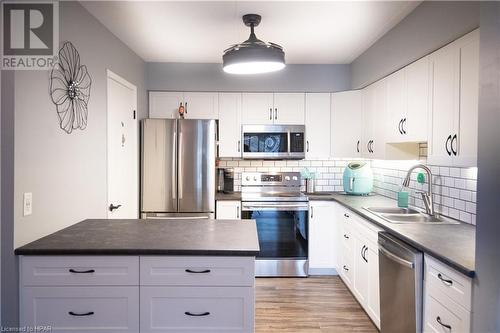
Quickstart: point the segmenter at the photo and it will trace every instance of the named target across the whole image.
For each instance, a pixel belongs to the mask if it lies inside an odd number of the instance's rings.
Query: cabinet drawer
[[[425,258],[425,273],[426,287],[429,293],[441,301],[441,297],[447,297],[466,309],[470,311],[471,309],[471,298],[472,280],[462,274],[455,271],[446,265],[438,261],[431,257],[426,255]]]
[[[100,332],[100,331],[121,333],[128,332],[139,332],[139,286],[134,287],[23,287],[21,293],[21,307],[20,316],[21,326],[33,327],[38,326],[51,326],[53,331],[76,332]]]
[[[250,287],[141,287],[141,307],[140,311],[141,323],[141,332],[193,332],[253,332],[254,322],[254,289]]]
[[[253,257],[212,257],[208,256],[196,257],[177,257],[141,257],[141,285],[158,285],[197,286],[254,286],[254,277],[255,261]]]
[[[342,251],[344,251],[352,253],[354,246],[354,240],[353,235],[351,231],[351,228],[345,227],[344,227],[340,229],[341,231],[341,242],[343,247]]]
[[[351,253],[347,253],[343,252],[341,256],[341,260],[339,270],[339,272],[344,281],[349,288],[353,288],[354,266],[354,261]]]
[[[139,285],[139,257],[135,256],[22,256],[20,265],[21,273],[21,286],[46,286],[107,285],[113,286],[122,285]]]
[[[425,301],[424,332],[464,332],[470,332],[470,312],[469,312],[458,306],[453,306],[453,309],[446,307],[432,296],[428,295]]]

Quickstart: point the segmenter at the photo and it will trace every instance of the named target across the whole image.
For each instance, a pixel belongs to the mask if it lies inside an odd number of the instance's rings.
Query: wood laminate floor
[[[376,328],[367,315],[361,308],[339,277],[330,277],[288,278],[256,278],[256,333],[290,332],[297,333],[378,332]]]

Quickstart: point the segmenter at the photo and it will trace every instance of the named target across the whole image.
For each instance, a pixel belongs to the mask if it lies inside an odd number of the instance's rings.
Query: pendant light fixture
[[[239,44],[234,45],[224,51],[223,58],[223,69],[226,73],[237,74],[255,74],[273,72],[283,69],[285,66],[284,52],[282,46],[272,43],[267,43],[262,41],[257,38],[254,32],[254,28],[259,25],[262,16],[255,14],[247,14],[243,16],[243,21],[246,26],[250,27],[251,31],[249,38],[245,41]]]

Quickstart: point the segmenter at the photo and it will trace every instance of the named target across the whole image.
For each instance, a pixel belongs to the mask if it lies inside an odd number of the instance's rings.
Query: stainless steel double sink
[[[374,214],[391,223],[400,224],[418,223],[421,224],[459,224],[459,222],[454,220],[442,217],[437,215],[433,216],[424,213],[416,209],[411,208],[389,207],[365,207],[363,208]]]

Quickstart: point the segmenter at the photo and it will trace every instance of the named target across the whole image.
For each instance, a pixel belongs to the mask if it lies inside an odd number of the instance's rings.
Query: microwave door
[[[177,125],[176,120],[160,119],[146,119],[142,121],[142,129],[141,133],[142,139],[141,170],[142,168],[141,193],[141,212],[177,212],[177,170],[176,166],[177,156]]]

